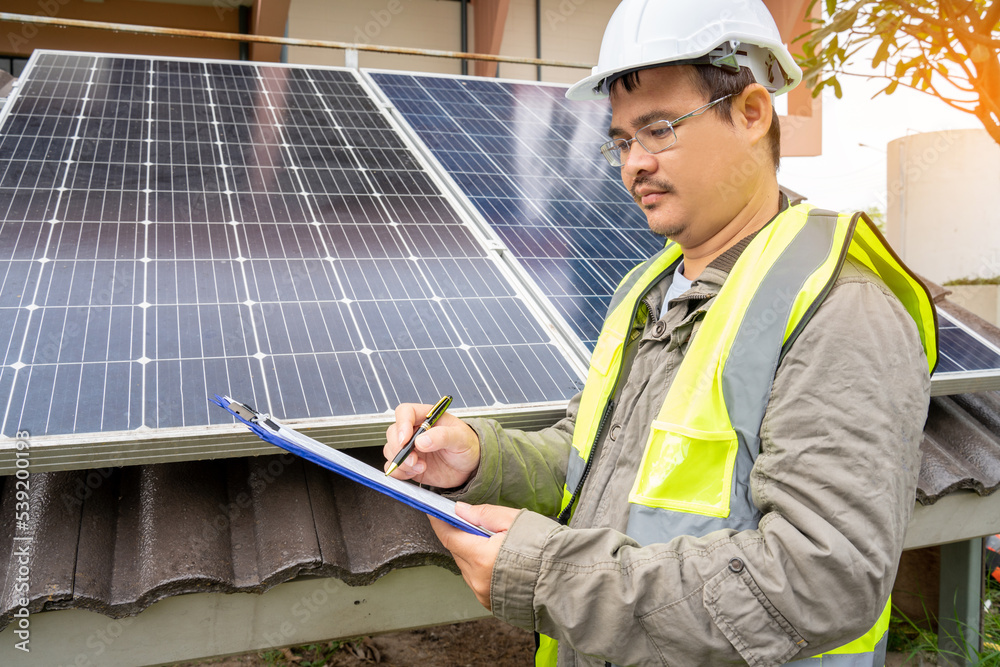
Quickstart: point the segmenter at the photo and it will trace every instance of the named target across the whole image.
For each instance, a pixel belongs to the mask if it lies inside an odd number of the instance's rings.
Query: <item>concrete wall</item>
[[[1000,285],[955,285],[947,287],[952,293],[948,298],[952,301],[972,312],[983,319],[995,325],[1000,326]]]
[[[541,17],[542,57],[567,61],[596,63],[604,30],[619,0],[541,0]],[[508,20],[508,25],[501,48],[501,55],[535,57],[535,0],[512,0]],[[590,72],[582,69],[554,68],[544,67],[542,71],[542,80],[551,82],[574,83]],[[535,66],[501,64],[499,72],[500,77],[536,79],[536,70]]]
[[[362,3],[352,0],[292,0],[289,13],[289,34],[295,37],[460,51],[460,3],[453,0],[372,0]],[[542,57],[583,62],[596,62],[603,32],[618,0],[542,0]],[[500,55],[535,57],[535,0],[511,0]],[[360,53],[361,67],[371,67],[456,74],[460,73],[460,63],[454,60],[389,54]],[[291,46],[288,56],[290,63],[344,65],[344,52]],[[576,82],[587,70],[545,67],[542,80],[553,82]],[[536,79],[536,67],[501,63],[498,76],[506,78]],[[473,27],[475,3],[469,5],[469,49],[476,52]]]
[[[362,3],[355,0],[292,0],[289,11],[289,35],[297,38],[329,40],[409,47],[460,51],[459,2],[437,0],[372,0]],[[460,63],[454,60],[385,54],[361,53],[360,66],[448,73],[460,73]],[[329,65],[344,65],[344,51],[298,47],[288,47],[288,59],[290,63]]]
[[[992,277],[1000,275],[1000,148],[984,130],[951,130],[906,136],[889,143],[888,150],[887,190],[887,238],[911,268],[938,283],[965,277]]]

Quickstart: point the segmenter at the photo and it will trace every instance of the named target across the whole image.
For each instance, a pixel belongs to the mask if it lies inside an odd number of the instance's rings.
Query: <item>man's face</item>
[[[705,242],[736,217],[746,204],[756,181],[740,173],[740,168],[752,163],[749,143],[739,127],[729,124],[712,109],[686,120],[675,127],[676,143],[660,153],[650,154],[637,142],[632,142],[626,162],[621,167],[622,181],[646,215],[651,230],[679,243],[684,248],[694,248]],[[709,102],[695,81],[695,69],[689,66],[666,66],[639,72],[639,87],[628,93],[621,84],[616,85],[610,97],[612,112],[610,137],[629,139],[643,126],[660,119],[673,120]]]

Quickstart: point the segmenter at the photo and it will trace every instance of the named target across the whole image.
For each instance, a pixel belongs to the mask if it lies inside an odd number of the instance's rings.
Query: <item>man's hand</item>
[[[452,488],[464,484],[478,468],[480,454],[479,441],[475,431],[460,419],[445,412],[434,426],[416,440],[414,450],[391,475],[399,479],[411,479],[419,483],[442,488]],[[408,441],[432,406],[413,404],[402,404],[395,409],[396,422],[388,428],[383,452],[387,461],[383,469],[388,470],[389,463]]]
[[[470,505],[460,502],[456,506],[456,515],[495,534],[487,538],[465,532],[433,517],[430,518],[432,526],[443,545],[451,552],[462,573],[464,579],[475,594],[479,602],[487,609],[491,610],[491,581],[493,568],[506,533],[521,510],[493,505]]]

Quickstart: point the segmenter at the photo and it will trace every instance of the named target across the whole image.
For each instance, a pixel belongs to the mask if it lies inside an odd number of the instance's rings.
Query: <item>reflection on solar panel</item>
[[[449,175],[458,191],[468,199],[486,222],[587,348],[594,346],[610,296],[623,274],[661,248],[661,240],[650,233],[643,215],[597,150],[609,124],[610,110],[604,102],[579,102],[564,100],[565,87],[428,75],[412,75],[372,70],[366,72]],[[941,355],[932,390],[936,394],[1000,388],[1000,351],[951,319],[942,318]]]
[[[597,149],[609,127],[610,109],[605,102],[575,102],[564,99],[565,86],[401,74],[373,71],[369,74],[398,110],[536,284],[587,347],[594,347],[611,295],[624,273],[662,248],[663,240],[650,232],[645,218]]]
[[[383,413],[402,401],[434,401],[444,393],[455,394],[457,407],[561,401],[576,391],[577,375],[526,304],[351,71],[344,70],[36,52],[0,126],[0,412],[4,436],[26,428],[36,435],[189,427],[232,420],[206,402],[210,393],[232,393],[286,418]]]

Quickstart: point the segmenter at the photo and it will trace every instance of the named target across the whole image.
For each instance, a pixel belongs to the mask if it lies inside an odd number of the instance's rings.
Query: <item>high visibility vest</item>
[[[927,290],[898,258],[872,223],[863,214],[841,215],[800,204],[786,209],[754,237],[736,262],[689,347],[650,430],[641,462],[629,496],[630,509],[626,533],[640,544],[666,543],[678,535],[702,536],[719,529],[756,530],[761,515],[751,499],[750,473],[760,448],[759,432],[778,364],[831,289],[847,256],[877,274],[902,303],[917,325],[931,373],[937,362],[936,313]],[[656,255],[630,272],[615,291],[592,358],[578,413],[559,520],[566,524],[573,510],[619,382],[625,345],[636,325],[641,300],[651,287],[674,270],[682,257],[680,247],[671,241]],[[831,652],[789,664],[881,667],[884,663],[885,639],[889,618],[889,602],[875,626],[863,636]],[[556,641],[541,635],[535,665],[555,665]]]

